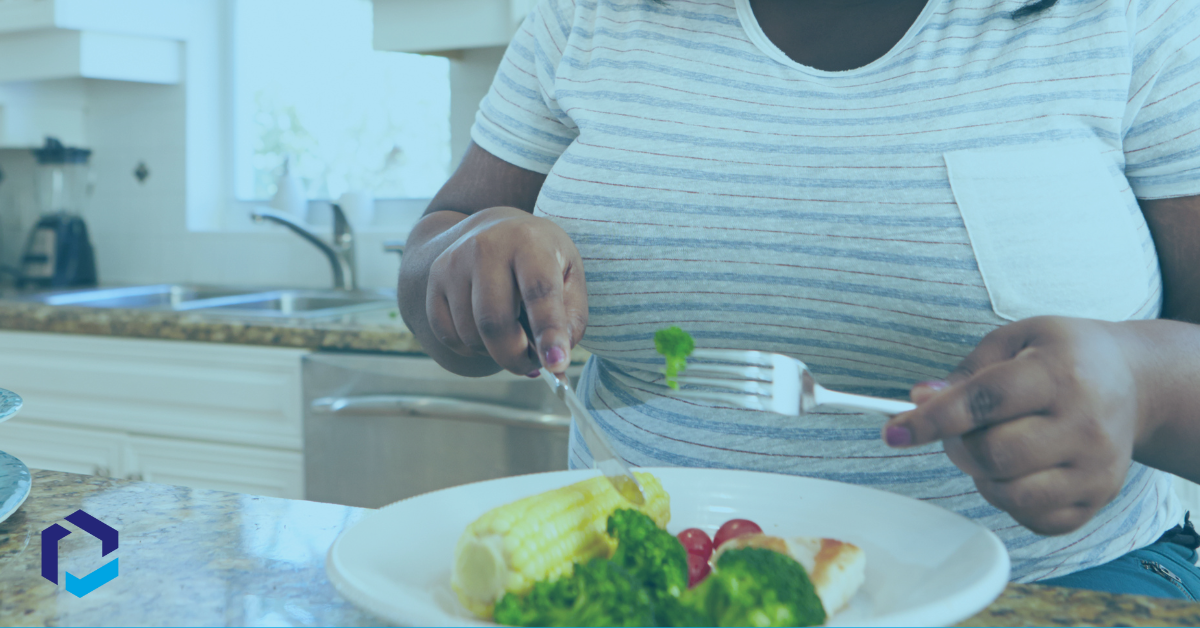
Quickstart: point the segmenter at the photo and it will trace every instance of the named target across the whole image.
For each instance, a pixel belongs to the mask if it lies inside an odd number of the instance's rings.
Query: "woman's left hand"
[[[1080,528],[1101,508],[1117,496],[1124,483],[1140,431],[1139,399],[1131,343],[1120,323],[1057,317],[1037,317],[1009,324],[990,333],[945,381],[917,384],[910,395],[919,408],[892,418],[883,429],[884,439],[893,447],[916,446],[940,440],[953,463],[973,478],[981,496],[1031,530],[1044,535],[1064,534]]]

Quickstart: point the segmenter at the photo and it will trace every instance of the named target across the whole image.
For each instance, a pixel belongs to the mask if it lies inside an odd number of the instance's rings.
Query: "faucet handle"
[[[402,256],[405,250],[406,240],[395,239],[393,240],[386,240],[383,244],[383,250],[386,252],[393,252]]]

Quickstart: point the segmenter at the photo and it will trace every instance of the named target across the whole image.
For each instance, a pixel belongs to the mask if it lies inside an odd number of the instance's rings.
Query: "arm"
[[[554,347],[567,351],[581,335],[586,319],[586,293],[582,291],[582,265],[571,241],[554,223],[531,215],[545,175],[520,168],[499,159],[472,143],[461,165],[439,192],[408,238],[398,286],[399,304],[404,320],[427,353],[448,370],[465,376],[485,376],[504,368],[524,375],[542,366],[538,358]],[[517,312],[524,301],[538,351],[530,351],[531,343],[518,323]],[[544,358],[545,366],[560,372],[569,360],[565,355],[558,362]],[[575,274],[556,272],[560,253]]]
[[[988,334],[943,383],[917,385],[911,393],[919,408],[895,417],[883,428],[884,439],[893,447],[916,446],[940,440],[949,459],[973,478],[981,496],[1039,534],[1062,534],[1079,528],[1120,493],[1132,460],[1200,482],[1200,325],[1190,321],[1200,321],[1200,196],[1142,203],[1158,253],[1164,281],[1164,319],[1116,322],[1060,317],[1034,317],[1006,325]]]
[[[1200,196],[1141,201],[1143,212],[1151,231],[1158,252],[1164,287],[1163,320],[1129,323],[1137,332],[1138,346],[1144,365],[1138,369],[1141,413],[1147,419],[1135,444],[1134,459],[1148,465],[1200,483],[1200,388],[1197,384],[1200,380]]]

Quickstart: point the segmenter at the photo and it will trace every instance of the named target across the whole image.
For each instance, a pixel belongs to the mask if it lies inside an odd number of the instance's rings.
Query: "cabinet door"
[[[137,436],[131,436],[128,441],[130,453],[127,477],[144,481],[268,496],[300,499],[304,497],[303,480],[303,455],[298,452],[263,448]]]
[[[50,425],[23,421],[19,416],[0,425],[0,449],[20,459],[30,468],[92,475],[121,477],[125,472],[122,453],[125,434]]]
[[[300,360],[306,350],[197,342],[0,331],[0,383],[21,395],[25,402],[20,417],[54,424],[179,439],[298,451],[302,450]]]

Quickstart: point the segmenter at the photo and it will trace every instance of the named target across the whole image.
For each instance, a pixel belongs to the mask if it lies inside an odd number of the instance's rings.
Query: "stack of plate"
[[[30,493],[31,479],[28,468],[18,459],[0,450],[0,523],[15,513],[23,503]],[[22,405],[22,399],[14,393],[4,389],[0,389],[0,423],[13,416]]]

